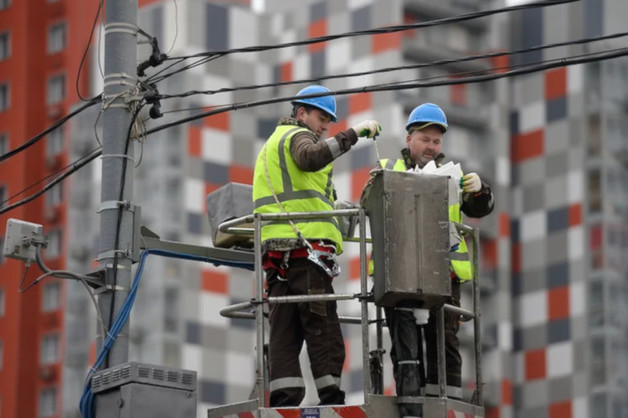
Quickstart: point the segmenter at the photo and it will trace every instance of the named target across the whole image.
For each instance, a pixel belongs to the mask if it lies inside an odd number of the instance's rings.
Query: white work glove
[[[358,137],[363,137],[372,138],[378,135],[381,131],[381,125],[375,120],[366,120],[361,122],[357,125],[352,128],[355,132]]]
[[[465,192],[470,193],[475,193],[480,191],[482,187],[482,183],[478,174],[474,172],[466,174],[462,177],[461,182],[461,186]]]

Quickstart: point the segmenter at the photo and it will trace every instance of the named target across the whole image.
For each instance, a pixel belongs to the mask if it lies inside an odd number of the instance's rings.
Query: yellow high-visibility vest
[[[465,240],[462,239],[456,251],[451,253],[450,256],[451,268],[462,283],[472,279],[472,271],[468,253],[468,249]],[[401,159],[394,160],[386,159],[381,159],[380,164],[382,168],[395,171],[406,171],[407,169],[405,162]],[[453,202],[455,203],[450,202],[448,209],[449,219],[451,222],[462,223],[462,215],[460,201]],[[373,261],[371,260],[369,264],[369,274],[373,275]]]
[[[254,213],[268,213],[329,211],[333,210],[334,190],[332,168],[332,163],[315,172],[305,172],[298,168],[290,153],[290,141],[296,133],[306,131],[306,128],[292,125],[279,125],[262,148],[255,165],[253,183],[253,195]],[[343,251],[343,240],[338,224],[333,217],[322,219],[300,220],[292,221],[305,239],[310,240],[324,239],[334,241],[338,254]],[[261,242],[271,239],[288,238],[298,238],[294,230],[287,220],[275,220],[273,221],[264,221],[261,231]],[[277,204],[275,199],[279,201],[284,210]]]

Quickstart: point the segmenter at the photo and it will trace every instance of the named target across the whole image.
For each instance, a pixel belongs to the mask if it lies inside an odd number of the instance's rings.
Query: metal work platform
[[[384,171],[373,183],[373,195],[380,201],[364,199],[362,207],[324,212],[257,214],[243,216],[222,222],[219,227],[220,232],[228,235],[253,237],[256,294],[253,301],[227,306],[219,312],[225,317],[254,319],[256,324],[256,347],[264,347],[265,341],[264,304],[306,302],[326,300],[359,300],[362,314],[358,317],[340,317],[340,322],[361,325],[362,331],[363,405],[307,406],[291,408],[268,408],[266,396],[256,395],[268,393],[264,351],[257,349],[255,399],[208,409],[208,418],[289,418],[376,417],[399,418],[398,402],[422,404],[423,418],[484,418],[482,388],[478,268],[479,234],[477,229],[459,224],[454,225],[458,232],[471,238],[473,273],[473,307],[471,311],[442,303],[445,297],[451,289],[442,285],[443,278],[449,278],[449,228],[447,200],[439,191],[447,195],[446,178],[427,178],[403,172]],[[360,292],[355,294],[343,294],[264,297],[264,283],[260,238],[263,223],[293,220],[351,217],[358,219],[358,237],[345,236],[343,240],[360,243]],[[439,333],[438,344],[438,366],[439,372],[438,397],[399,397],[382,395],[383,381],[382,373],[371,375],[371,353],[382,353],[382,306],[389,306],[405,299],[416,300],[418,308],[424,307],[436,310]],[[469,402],[448,398],[446,393],[444,329],[444,311],[455,312],[465,321],[474,320],[476,388]],[[375,261],[375,294],[368,290],[367,244],[372,242]],[[390,259],[415,260],[416,271],[391,264]],[[376,326],[377,347],[369,347],[370,328]],[[392,222],[404,215],[410,227],[401,229]],[[376,303],[376,318],[369,318],[368,303]],[[366,236],[367,209],[371,225],[372,239]],[[443,258],[443,263],[434,262],[435,255]],[[438,242],[435,254],[432,242]]]

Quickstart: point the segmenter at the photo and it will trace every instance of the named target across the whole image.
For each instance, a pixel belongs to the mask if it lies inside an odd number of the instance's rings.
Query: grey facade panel
[[[550,320],[547,326],[547,332],[548,334],[547,339],[549,344],[555,343],[562,342],[570,340],[571,336],[570,329],[570,319],[568,318],[562,319]]]
[[[229,24],[228,13],[229,13],[227,7],[211,4],[206,4],[205,8],[206,16],[206,46],[208,50],[225,50],[229,47],[228,43],[229,37],[228,22]]]
[[[328,2],[322,1],[310,5],[310,22],[312,23],[324,19],[327,15]]]

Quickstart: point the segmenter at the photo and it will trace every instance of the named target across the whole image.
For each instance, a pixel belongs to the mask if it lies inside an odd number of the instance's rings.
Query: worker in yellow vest
[[[398,396],[419,396],[423,387],[425,395],[438,395],[437,340],[436,315],[431,311],[428,317],[421,318],[413,308],[400,306],[385,309],[386,319],[392,342],[391,355]],[[402,171],[421,169],[429,162],[434,160],[438,165],[444,156],[441,152],[443,136],[448,127],[446,116],[440,107],[431,103],[426,103],[417,107],[410,113],[406,126],[406,147],[401,152],[403,158],[395,160],[382,159],[379,163],[380,168]],[[462,192],[460,201],[449,202],[449,219],[453,222],[462,223],[462,212],[468,216],[477,218],[485,216],[492,212],[494,204],[493,195],[488,185],[482,182],[477,173],[468,173],[461,179]],[[462,398],[461,379],[461,359],[457,334],[459,327],[459,316],[445,312],[445,338],[447,381],[447,397]],[[466,244],[464,238],[450,253],[451,267],[452,295],[445,303],[460,307],[460,284],[472,279],[472,272]],[[421,407],[416,404],[400,404],[401,415],[407,417],[421,416]],[[424,332],[426,352],[427,376],[423,365],[423,344],[421,336]]]
[[[380,126],[375,120],[366,120],[325,140],[324,136],[331,122],[336,122],[336,101],[327,88],[313,84],[301,90],[294,101],[291,117],[282,119],[259,153],[254,170],[253,199],[255,213],[291,213],[333,210],[335,198],[332,170],[332,161],[351,149],[360,137],[374,138],[380,131]],[[344,404],[346,394],[340,388],[340,379],[345,356],[345,351],[335,301],[322,301],[305,303],[271,304],[269,310],[270,338],[269,344],[270,406],[299,406],[306,392],[298,357],[305,340],[313,374],[321,405]],[[342,236],[335,218],[264,222],[261,231],[262,249],[268,296],[273,297],[300,295],[333,294],[332,279],[340,272],[334,257],[343,250]]]

